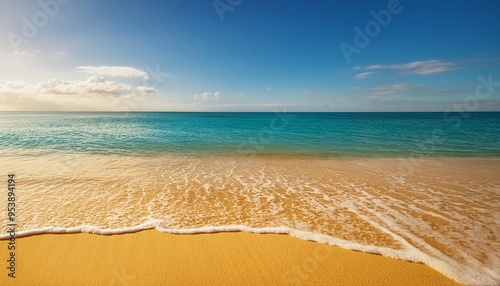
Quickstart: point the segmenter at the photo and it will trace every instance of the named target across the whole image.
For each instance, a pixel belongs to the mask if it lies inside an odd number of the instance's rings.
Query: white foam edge
[[[299,230],[284,226],[274,227],[265,227],[257,228],[241,225],[207,226],[196,228],[183,229],[167,228],[164,227],[164,221],[155,219],[133,227],[112,229],[102,229],[96,226],[84,225],[76,227],[65,228],[59,227],[47,227],[17,232],[15,237],[19,238],[36,235],[45,234],[70,234],[83,233],[103,235],[115,235],[139,232],[145,230],[155,229],[161,232],[172,234],[204,234],[226,232],[243,232],[259,234],[286,234],[303,240],[312,241],[339,247],[345,249],[380,255],[405,261],[425,264],[446,276],[460,283],[467,285],[498,285],[498,281],[492,277],[486,277],[475,271],[471,270],[464,273],[464,269],[458,269],[448,264],[417,249],[407,250],[397,250],[386,247],[366,245],[323,234]],[[1,234],[0,240],[6,240],[10,239],[10,234]]]

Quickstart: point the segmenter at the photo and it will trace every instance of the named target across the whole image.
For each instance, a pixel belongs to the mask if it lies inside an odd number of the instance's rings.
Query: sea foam
[[[384,158],[348,159],[240,157],[224,156],[207,157],[161,156],[154,157],[75,154],[23,155],[1,154],[0,169],[15,169],[19,179],[19,198],[18,237],[43,233],[92,233],[106,235],[135,232],[150,229],[176,234],[204,233],[242,231],[253,233],[278,233],[364,252],[381,254],[389,257],[426,264],[461,283],[475,285],[497,285],[500,281],[498,227],[498,203],[500,199],[500,159],[481,159],[440,158],[411,161],[413,169],[402,172],[400,166],[405,160]]]
[[[242,225],[206,226],[198,228],[178,229],[164,227],[166,221],[155,219],[139,225],[127,228],[105,229],[89,225],[84,225],[77,227],[66,228],[56,227],[46,227],[38,229],[27,230],[16,233],[16,238],[28,237],[29,236],[47,234],[69,234],[84,233],[100,235],[117,235],[130,233],[134,233],[146,230],[155,229],[161,232],[166,233],[180,235],[205,234],[231,232],[244,232],[258,234],[284,234],[304,240],[327,244],[345,249],[380,255],[405,261],[424,264],[461,283],[467,285],[497,285],[500,281],[500,274],[489,271],[490,276],[485,276],[484,273],[478,273],[459,264],[451,265],[450,264],[430,256],[416,248],[401,250],[395,250],[390,248],[370,245],[365,245],[323,234],[299,230],[284,226],[270,227],[262,227],[258,228]],[[0,235],[0,240],[10,239],[10,235]]]

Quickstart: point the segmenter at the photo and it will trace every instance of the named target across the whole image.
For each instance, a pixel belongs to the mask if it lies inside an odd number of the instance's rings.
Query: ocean
[[[303,239],[425,264],[462,283],[476,285],[498,285],[500,278],[500,113],[294,113],[278,111],[269,113],[119,113],[64,112],[58,113],[0,112],[0,174],[6,178],[9,173],[16,174],[17,237],[47,233],[72,233],[119,234],[154,228],[163,232],[183,234],[235,231],[288,234]]]
[[[0,113],[0,149],[16,149],[34,152],[67,152],[111,154],[176,154],[199,155],[207,154],[234,155],[275,155],[310,156],[370,156],[381,157],[416,156],[500,156],[500,112],[472,113],[293,113],[277,111],[268,113],[206,113],[200,112],[174,113],[93,113],[89,112],[81,113],[62,112],[58,113],[6,112]]]

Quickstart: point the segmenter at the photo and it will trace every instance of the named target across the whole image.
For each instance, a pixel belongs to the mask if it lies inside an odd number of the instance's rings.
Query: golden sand
[[[298,239],[287,235],[267,234],[252,234],[240,232],[191,235],[177,235],[162,233],[154,229],[136,233],[108,236],[88,234],[47,234],[21,238],[17,238],[17,270],[15,279],[8,278],[5,267],[0,281],[0,285],[203,285],[459,285],[426,265],[407,262],[376,255],[346,250],[340,248]],[[6,249],[7,241],[3,240],[0,244],[1,249]]]
[[[376,249],[388,248],[394,251],[386,256],[401,257],[430,263],[451,277],[475,284],[498,285],[499,218],[500,187],[500,160],[483,158],[428,158],[424,159],[394,158],[311,158],[196,156],[168,156],[148,157],[108,155],[51,154],[53,155],[1,157],[0,169],[16,171],[17,213],[17,232],[54,227],[69,229],[90,226],[103,230],[157,227],[168,230],[186,230],[208,227],[247,226],[253,228],[287,227],[295,230],[324,235]],[[277,273],[272,282],[299,282],[310,281],[315,284],[334,281],[328,276],[311,277],[292,267],[296,263],[312,263],[303,255],[286,268],[282,262],[249,260],[242,267],[252,264],[264,265],[265,272]],[[50,244],[74,246],[73,235],[49,236],[36,236],[36,241],[52,241],[70,237],[67,242]],[[168,251],[189,252],[197,242],[187,244],[190,248],[169,247],[175,239],[165,239],[160,245],[165,245]],[[256,242],[257,238],[243,242],[228,240],[225,234],[220,242],[215,240],[207,247],[217,249],[217,243],[242,244]],[[252,273],[251,278],[257,280],[261,273],[244,270],[237,278],[244,282],[259,281],[241,278]],[[197,258],[197,262],[213,267],[228,264],[215,262],[212,254],[210,259]],[[262,259],[257,246],[238,251]],[[192,271],[173,271],[180,280],[189,282],[190,276],[178,274]],[[37,270],[25,270],[22,257],[18,270],[33,275]],[[109,278],[122,269],[105,267]],[[165,272],[169,263],[181,266],[183,262],[159,262]],[[153,234],[133,241],[146,242],[156,239]],[[113,257],[105,247],[94,253]],[[81,248],[96,249],[84,238]],[[358,273],[349,271],[347,281],[358,278]],[[93,266],[92,273],[99,273],[99,263],[92,261]],[[139,263],[152,263],[159,260],[142,258]],[[71,263],[80,263],[81,258],[76,254]],[[343,263],[335,259],[331,264],[337,267]],[[404,272],[405,279],[419,281]],[[165,252],[160,259],[168,259],[170,252]],[[113,241],[123,236],[103,237]],[[329,265],[322,273],[334,272]],[[212,269],[201,273],[223,273]],[[141,277],[141,272],[133,272],[130,276]],[[136,264],[138,271],[145,271],[141,264]],[[227,277],[229,284],[240,284]],[[20,238],[21,244],[32,238]],[[191,241],[190,235],[180,241]],[[283,261],[294,261],[285,255]],[[133,249],[130,242],[124,249]],[[182,266],[189,270],[194,264]],[[143,250],[148,254],[158,250]],[[269,257],[281,257],[278,252]],[[393,276],[393,266],[387,270]],[[221,244],[219,254],[226,248]],[[26,247],[31,251],[37,247]]]

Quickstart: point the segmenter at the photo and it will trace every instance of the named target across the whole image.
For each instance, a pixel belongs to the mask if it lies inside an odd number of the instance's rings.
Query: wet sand
[[[192,235],[179,235],[167,234],[154,230],[148,230],[135,233],[109,236],[90,234],[47,234],[18,238],[16,279],[8,278],[4,270],[0,282],[4,285],[202,285],[459,285],[426,265],[402,261],[382,256],[347,250],[332,246],[298,239],[287,235],[267,234],[252,234],[241,232]],[[1,240],[0,247],[5,250],[7,241]]]
[[[321,158],[212,156],[140,156],[64,154],[34,155],[11,154],[2,157],[0,169],[16,171],[17,213],[17,232],[34,230],[38,233],[51,233],[44,228],[80,229],[90,225],[99,233],[128,232],[150,223],[144,229],[157,227],[186,234],[192,230],[206,227],[247,226],[253,228],[267,228],[269,233],[282,233],[273,229],[283,227],[309,233],[299,237],[305,240],[327,241],[342,248],[382,254],[389,257],[421,262],[458,281],[476,285],[498,285],[500,236],[498,205],[500,201],[500,160],[493,158]],[[88,256],[98,255],[126,257],[136,244],[154,239],[153,233],[135,240],[128,235],[106,236],[70,235],[40,235],[19,239],[20,251],[43,251],[37,248],[62,247],[69,256],[70,245],[94,251],[93,241],[131,240],[112,255],[106,247]],[[194,237],[210,237],[209,251],[217,245],[223,254],[225,242],[230,247],[240,242],[232,240],[233,234],[179,236],[189,247],[182,248],[187,254],[195,243],[187,244]],[[140,258],[148,263],[165,258],[167,252],[158,257],[149,249],[151,256]],[[267,265],[263,271],[283,274],[286,270]],[[247,254],[248,247],[238,252],[255,257],[254,262],[268,254]],[[23,249],[22,244],[32,239],[36,242]],[[294,252],[304,252],[301,240]],[[248,243],[255,243],[261,236],[252,236]],[[206,267],[227,267],[226,262]],[[96,265],[89,273],[100,271]],[[76,253],[72,261],[80,261]],[[179,281],[191,278],[182,275]],[[24,268],[20,257],[20,271]],[[166,247],[177,252],[177,247]],[[157,245],[170,245],[159,241]],[[345,275],[353,275],[349,269]]]

